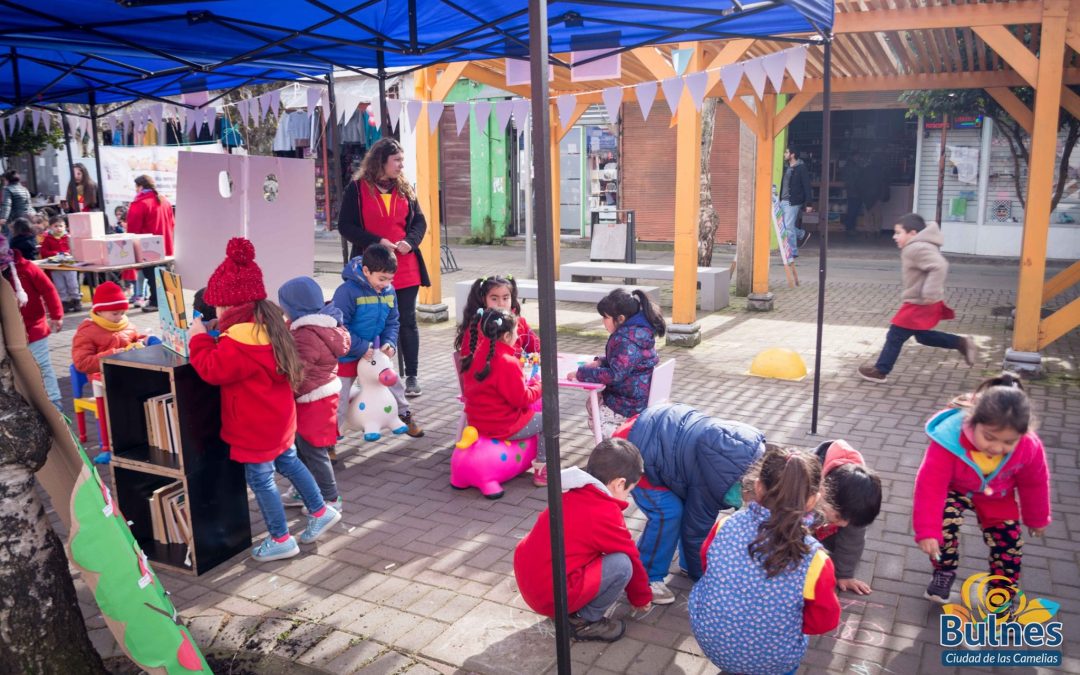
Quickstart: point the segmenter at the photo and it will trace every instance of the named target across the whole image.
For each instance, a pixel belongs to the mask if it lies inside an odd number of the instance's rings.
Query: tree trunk
[[[44,418],[15,391],[13,374],[5,342],[0,339],[0,665],[4,672],[33,673],[106,673],[104,667],[88,636],[60,538],[49,527],[44,508],[35,491],[33,474],[43,466],[52,443],[52,438]]]
[[[703,101],[700,171],[700,191],[698,259],[698,265],[704,267],[711,265],[718,225],[718,217],[712,203],[710,162],[711,158],[717,103],[717,98],[707,98]]]

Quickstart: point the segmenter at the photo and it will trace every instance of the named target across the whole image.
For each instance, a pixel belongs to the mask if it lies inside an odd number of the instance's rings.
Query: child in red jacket
[[[574,467],[561,471],[565,532],[565,551],[568,603],[573,636],[576,640],[614,642],[626,631],[624,621],[608,619],[605,614],[625,591],[631,604],[640,611],[651,608],[652,592],[636,546],[621,513],[627,508],[630,492],[643,475],[643,460],[636,446],[624,439],[608,439],[595,446],[584,471]],[[552,567],[549,511],[544,509],[531,530],[518,544],[514,555],[514,572],[523,600],[536,612],[551,617],[555,613]]]
[[[19,307],[27,333],[28,348],[39,366],[48,398],[58,410],[62,410],[61,396],[56,375],[50,359],[48,339],[50,333],[60,330],[64,314],[57,291],[44,272],[36,265],[22,257],[19,251],[10,250],[6,239],[0,234],[0,266],[4,276],[16,291]]]
[[[538,436],[537,457],[533,464],[533,481],[536,486],[546,486],[546,454],[542,433],[542,413],[533,409],[541,396],[541,383],[536,379],[526,380],[515,350],[517,338],[517,317],[503,310],[485,310],[478,325],[481,333],[487,340],[474,352],[461,359],[462,386],[467,422],[483,436],[503,440],[518,440]]]
[[[66,222],[63,216],[53,216],[49,221],[49,225],[39,249],[39,256],[43,259],[61,255],[71,256],[70,239],[66,229]],[[51,271],[49,275],[62,301],[66,311],[81,311],[81,290],[78,281],[78,271]]]
[[[296,443],[299,458],[312,473],[325,501],[340,512],[342,502],[337,486],[330,454],[337,441],[337,413],[341,383],[338,377],[338,359],[349,352],[351,341],[349,331],[342,326],[343,315],[335,305],[324,303],[322,288],[311,277],[298,277],[285,282],[278,291],[279,303],[286,313],[299,356],[305,365],[303,382],[296,389],[297,426]],[[284,498],[285,506],[303,507],[302,495],[294,491]]]
[[[311,473],[298,458],[293,442],[296,430],[296,410],[292,390],[303,383],[303,366],[280,308],[267,300],[261,270],[256,263],[254,245],[244,237],[229,240],[225,259],[208,280],[204,300],[216,307],[221,337],[216,341],[208,335],[200,318],[193,321],[189,360],[201,378],[210,384],[221,386],[222,414],[221,438],[230,445],[230,458],[243,464],[248,485],[253,490],[270,534],[251,554],[257,562],[291,558],[299,553],[297,542],[290,533],[274,475],[275,470],[289,479],[302,497],[309,513],[307,527],[299,537],[300,543],[313,543],[341,518],[340,512],[326,504]]]

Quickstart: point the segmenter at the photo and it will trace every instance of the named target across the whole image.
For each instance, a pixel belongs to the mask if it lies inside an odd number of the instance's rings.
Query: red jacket
[[[230,458],[241,463],[263,463],[272,461],[293,444],[296,428],[296,411],[292,389],[286,376],[278,372],[273,350],[265,331],[255,331],[255,323],[237,323],[228,327],[216,342],[207,333],[192,336],[189,347],[191,363],[204,382],[221,387],[222,411],[221,438],[230,444]]]
[[[599,481],[577,467],[562,471],[568,603],[570,612],[576,612],[595,598],[600,589],[602,557],[608,554],[624,552],[632,561],[633,575],[625,589],[632,606],[642,607],[651,602],[652,596],[647,574],[641,562],[637,548],[621,514],[629,506],[628,502],[616,499],[599,487]],[[532,529],[516,546],[514,556],[514,573],[523,599],[535,612],[551,617],[554,613],[554,599],[549,512],[546,508],[538,517]]]
[[[341,326],[335,317],[324,314],[310,314],[297,319],[290,326],[300,357],[304,364],[304,381],[296,391],[297,433],[314,447],[326,447],[335,445],[337,440],[337,412],[341,383],[337,376],[338,368],[338,359],[349,352],[351,339],[348,330]]]
[[[70,237],[67,235],[58,238],[48,233],[46,233],[39,247],[39,257],[43,259],[48,258],[61,253],[70,253]]]
[[[57,291],[45,272],[32,262],[25,259],[19,251],[13,251],[16,271],[20,282],[28,298],[28,303],[19,309],[26,329],[28,342],[33,343],[45,338],[51,333],[46,318],[57,320],[63,319],[63,308]]]
[[[524,317],[518,317],[517,324],[518,338],[514,346],[516,354],[527,353],[540,353],[540,338],[532,331]],[[459,353],[463,357],[469,354],[469,345],[472,334],[475,330],[475,325],[466,330]],[[478,334],[476,350],[481,349],[488,341],[486,337]]]
[[[175,223],[171,205],[165,197],[161,196],[159,202],[154,192],[144,191],[139,193],[130,205],[127,220],[127,232],[133,234],[163,235],[165,252],[167,256],[173,256],[173,238]]]
[[[87,375],[101,372],[100,359],[127,350],[131,345],[148,337],[129,323],[118,330],[111,330],[95,323],[94,318],[87,318],[79,325],[72,342],[72,360],[77,370]]]
[[[469,371],[461,377],[465,405],[465,412],[468,423],[476,428],[479,433],[490,438],[505,439],[513,435],[527,425],[535,413],[530,406],[541,398],[541,383],[534,379],[527,383],[520,363],[514,352],[514,347],[502,341],[496,341],[496,350],[491,360],[491,369],[484,381],[477,381],[475,375],[487,365],[489,348],[487,344],[479,347]]]

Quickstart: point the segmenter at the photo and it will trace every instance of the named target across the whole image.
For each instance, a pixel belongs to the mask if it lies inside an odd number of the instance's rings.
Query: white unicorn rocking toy
[[[374,441],[381,438],[383,429],[388,429],[394,434],[404,433],[408,427],[398,416],[397,402],[389,387],[397,383],[398,377],[388,356],[380,350],[377,341],[373,346],[373,356],[369,359],[361,358],[357,365],[357,373],[355,383],[350,393],[349,406],[345,421],[349,428],[363,430],[365,441]]]

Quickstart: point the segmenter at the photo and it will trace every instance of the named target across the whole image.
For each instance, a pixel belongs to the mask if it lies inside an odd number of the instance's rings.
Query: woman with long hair
[[[98,195],[98,186],[90,176],[85,166],[81,163],[75,163],[73,167],[73,180],[69,182],[66,198],[67,202],[66,212],[74,213],[99,210]]]
[[[399,343],[405,366],[405,394],[409,397],[420,396],[421,390],[417,377],[419,345],[419,335],[416,322],[416,303],[420,286],[430,286],[430,281],[419,246],[427,230],[426,220],[418,205],[415,193],[403,174],[404,154],[401,144],[391,138],[383,138],[376,142],[365,156],[360,168],[344,191],[339,212],[339,228],[342,236],[352,244],[350,258],[355,258],[370,245],[380,243],[392,249],[397,256],[398,268],[393,279],[400,315]]]
[[[137,193],[128,208],[127,217],[127,232],[133,234],[145,234],[163,236],[165,256],[173,256],[173,237],[175,225],[173,210],[167,199],[158,193],[154,179],[147,175],[141,175],[133,179]],[[144,311],[153,311],[157,309],[154,291],[154,267],[147,267],[142,269],[143,276],[150,289],[150,296],[143,308]]]

